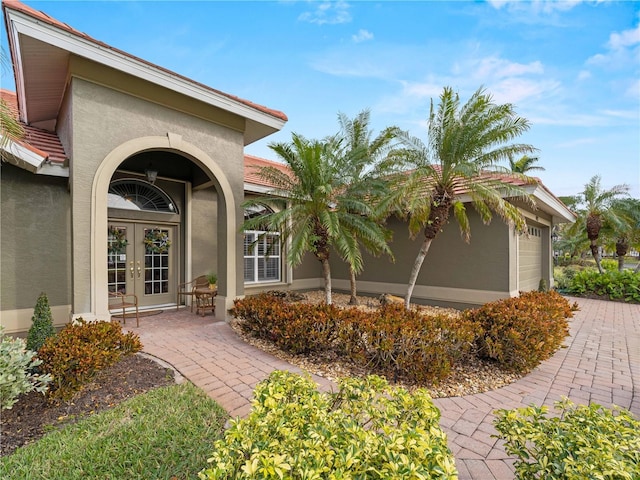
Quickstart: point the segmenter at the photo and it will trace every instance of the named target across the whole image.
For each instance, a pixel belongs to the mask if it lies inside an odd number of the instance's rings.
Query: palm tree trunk
[[[331,281],[330,266],[328,258],[321,260],[324,281],[325,297],[325,301],[327,305],[332,304],[331,287]]]
[[[416,258],[411,272],[406,296],[404,302],[405,309],[409,310],[410,306],[412,293],[416,283],[418,275],[427,253],[429,249],[433,239],[425,236],[425,239]]]
[[[596,263],[596,265],[600,274],[603,274],[603,270],[601,266],[600,258],[599,253],[599,249],[596,240],[591,240],[590,247],[592,255]]]
[[[349,304],[352,305],[358,305],[357,293],[356,274],[353,268],[350,268],[350,299]]]
[[[617,240],[616,245],[616,253],[618,257],[618,269],[621,273],[624,269],[624,260],[626,255],[628,251],[628,246],[629,248],[628,241],[623,236]]]

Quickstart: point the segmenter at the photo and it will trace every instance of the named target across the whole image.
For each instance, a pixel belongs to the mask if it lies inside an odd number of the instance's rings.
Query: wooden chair
[[[206,275],[202,275],[190,281],[178,284],[177,291],[177,303],[176,307],[178,310],[181,304],[181,299],[184,299],[186,297],[191,297],[191,312],[193,312],[195,302],[196,298],[196,289],[200,289],[207,288],[209,284]]]
[[[109,311],[116,310],[121,313],[124,325],[126,325],[126,309],[134,309],[136,320],[136,327],[139,327],[139,319],[138,300],[136,294],[129,294],[118,292],[109,292]]]

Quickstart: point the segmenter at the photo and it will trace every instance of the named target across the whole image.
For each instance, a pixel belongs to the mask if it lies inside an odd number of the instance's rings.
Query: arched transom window
[[[130,210],[162,212],[171,213],[178,213],[176,206],[168,195],[163,190],[156,186],[142,180],[136,179],[120,179],[111,182],[108,192],[108,207]]]

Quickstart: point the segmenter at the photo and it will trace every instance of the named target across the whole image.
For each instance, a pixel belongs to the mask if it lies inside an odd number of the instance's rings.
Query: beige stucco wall
[[[193,263],[192,278],[214,272],[218,274],[217,248],[218,212],[216,191],[212,187],[204,190],[193,192],[192,201],[192,229],[191,234],[193,255],[192,253]]]
[[[419,303],[428,303],[464,307],[510,296],[512,278],[511,261],[515,251],[515,238],[509,226],[496,219],[488,226],[484,225],[476,212],[470,207],[468,211],[472,235],[470,243],[464,243],[457,224],[453,219],[432,243],[419,275],[412,299]],[[365,253],[364,270],[358,277],[358,289],[361,294],[376,295],[388,293],[404,297],[410,272],[424,237],[421,232],[414,240],[410,239],[406,222],[393,217],[388,220],[387,227],[393,231],[393,239],[390,245],[395,257],[395,264],[386,256],[376,258]],[[307,255],[302,265],[294,270],[293,289],[322,288],[321,273],[318,261],[311,255]],[[334,290],[349,290],[348,266],[332,251],[331,263],[332,283]]]
[[[31,324],[31,317],[40,292],[46,292],[57,326],[67,322],[71,295],[70,200],[66,178],[35,175],[7,164],[2,164],[0,179],[0,240],[2,247],[0,254],[0,322],[9,333],[28,330]]]
[[[98,205],[107,199],[91,198],[94,179],[102,162],[125,144],[135,144],[136,139],[171,136],[182,144],[190,146],[189,151],[201,151],[220,167],[220,174],[225,176],[225,184],[230,185],[236,205],[241,201],[243,180],[243,138],[242,133],[162,105],[131,96],[79,78],[73,78],[70,85],[72,134],[70,143],[74,147],[70,154],[72,168],[70,183],[72,191],[73,271],[74,284],[73,309],[74,314],[92,311],[91,287],[91,228],[93,201]],[[218,215],[218,244],[226,242],[226,213],[224,217]],[[217,267],[221,271],[226,268],[227,256],[218,252]],[[221,277],[219,284],[223,295],[226,287],[226,279]],[[230,258],[231,267],[237,268],[240,263],[238,255],[234,253],[236,266]],[[226,205],[224,199],[218,201],[218,208],[224,212]],[[191,160],[203,166],[195,155]],[[156,98],[159,103],[163,98]]]

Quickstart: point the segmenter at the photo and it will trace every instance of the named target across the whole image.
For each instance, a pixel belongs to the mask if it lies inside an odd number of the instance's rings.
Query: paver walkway
[[[578,302],[580,309],[571,321],[571,334],[565,342],[566,346],[528,375],[510,385],[490,392],[462,397],[453,397],[433,400],[442,412],[441,424],[448,435],[449,446],[455,457],[461,480],[505,480],[514,478],[512,461],[504,451],[502,442],[492,437],[496,432],[493,427],[494,409],[523,407],[533,403],[551,406],[565,395],[578,404],[597,403],[610,408],[613,404],[630,410],[640,418],[640,306],[589,299],[570,299]],[[183,375],[210,395],[234,417],[249,414],[253,388],[273,370],[282,369],[297,372],[301,370],[242,341],[227,324],[209,317],[200,317],[186,310],[168,310],[159,315],[141,318],[140,328],[130,328],[140,335],[146,352],[169,363]],[[324,378],[312,376],[324,391],[332,388],[332,383]]]

